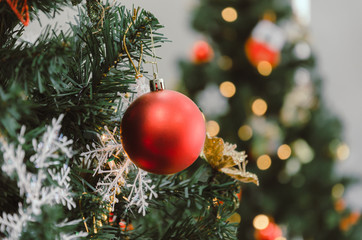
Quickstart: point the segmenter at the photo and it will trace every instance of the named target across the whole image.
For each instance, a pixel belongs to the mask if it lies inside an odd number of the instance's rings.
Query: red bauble
[[[281,228],[276,224],[272,222],[270,222],[266,228],[261,230],[256,230],[255,235],[255,239],[258,240],[274,240],[279,237],[281,237],[283,236]]]
[[[198,157],[203,147],[206,133],[204,118],[196,104],[183,94],[169,90],[162,90],[144,94],[133,102],[126,111],[122,120],[121,127],[121,137],[123,146],[131,161],[140,168],[152,173],[161,174],[172,174],[183,170],[191,165]]]
[[[256,67],[258,66],[259,62],[264,61],[266,61],[270,63],[272,67],[276,67],[279,63],[280,59],[280,53],[279,51],[272,48],[266,43],[256,40],[252,38],[249,38],[246,43],[245,45],[245,49],[246,55],[251,64]]]
[[[213,58],[214,54],[213,50],[210,46],[206,41],[199,41],[195,43],[193,47],[192,58],[193,62],[198,63],[204,63],[208,62]]]

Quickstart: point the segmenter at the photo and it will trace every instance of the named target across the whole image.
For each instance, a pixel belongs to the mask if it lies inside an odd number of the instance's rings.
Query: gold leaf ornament
[[[254,174],[246,171],[246,166],[247,162],[246,158],[247,156],[244,151],[240,152],[236,151],[236,144],[232,144],[225,142],[222,138],[214,137],[210,137],[207,133],[206,137],[203,151],[201,157],[203,158],[215,169],[226,174],[231,177],[241,182],[247,183],[251,182],[257,185],[259,185],[258,177]]]

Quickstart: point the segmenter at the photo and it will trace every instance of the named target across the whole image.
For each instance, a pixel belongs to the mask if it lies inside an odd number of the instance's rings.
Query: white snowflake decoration
[[[139,169],[136,177],[133,184],[129,184],[128,187],[132,187],[131,191],[129,195],[128,199],[131,199],[128,206],[136,205],[139,208],[138,213],[142,212],[142,213],[144,217],[146,213],[146,209],[148,206],[147,199],[151,200],[153,196],[154,197],[156,198],[158,197],[157,193],[152,190],[156,187],[153,185],[148,185],[151,183],[151,179],[147,179],[147,172],[143,171],[144,170]],[[150,191],[149,195],[146,194],[147,191]]]
[[[121,97],[121,104],[122,102],[121,111],[121,116],[122,118],[123,114],[131,103],[136,99],[142,95],[151,91],[150,90],[149,84],[145,83],[147,82],[145,77],[142,75],[138,75],[140,76],[136,76],[136,82],[133,87],[131,84],[130,90],[133,92],[131,97],[129,94],[120,94],[122,93],[117,94]]]
[[[34,173],[27,171],[25,163],[25,152],[21,145],[25,143],[24,135],[25,133],[25,127],[22,127],[20,134],[18,137],[19,145],[9,144],[4,137],[0,136],[1,149],[3,153],[4,163],[1,169],[10,176],[16,174],[18,186],[20,190],[20,195],[24,197],[26,203],[25,207],[19,202],[19,213],[9,214],[3,212],[0,218],[0,230],[8,233],[8,239],[18,239],[23,229],[28,221],[32,220],[34,216],[41,214],[41,207],[45,205],[61,204],[71,209],[76,206],[70,192],[70,180],[69,176],[70,168],[65,165],[58,171],[48,167],[59,165],[60,153],[64,154],[68,158],[72,157],[73,153],[71,146],[73,142],[65,137],[59,137],[59,132],[61,128],[61,122],[63,114],[57,119],[53,119],[52,126],[48,126],[46,132],[44,133],[40,142],[35,139],[32,140],[33,147],[35,154],[31,156],[29,160],[34,164],[38,171]],[[44,184],[48,175],[58,184],[47,186]],[[85,236],[83,232],[76,236],[78,237]],[[70,238],[67,239],[76,239],[76,237]]]
[[[146,214],[146,209],[148,205],[147,200],[157,197],[157,193],[152,190],[156,187],[150,184],[151,180],[146,172],[136,167],[131,161],[125,152],[120,141],[119,131],[116,127],[112,132],[105,126],[104,129],[105,133],[101,136],[99,134],[99,144],[92,143],[92,147],[87,146],[88,151],[82,153],[85,162],[89,162],[93,159],[97,159],[97,166],[94,171],[94,174],[104,174],[97,184],[97,191],[103,196],[103,200],[111,203],[112,212],[116,203],[119,202],[119,195],[128,201],[128,207],[134,206],[138,207],[139,211],[144,215]],[[131,97],[125,94],[119,94],[122,105],[120,109],[121,117],[133,100],[150,91],[149,85],[145,83],[145,78],[141,75],[136,77],[136,83],[134,87],[130,87],[133,93]],[[128,174],[131,171],[138,171],[133,183],[134,184],[127,184]],[[122,187],[131,189],[129,196],[120,195]],[[116,162],[109,159],[116,157],[122,155],[124,159]]]
[[[99,136],[99,145],[92,143],[92,149],[87,145],[88,151],[81,154],[86,162],[97,158],[97,166],[94,171],[94,175],[98,174],[102,174],[104,175],[97,184],[97,191],[103,196],[103,200],[111,203],[112,212],[114,211],[114,207],[117,202],[119,202],[118,196],[121,192],[121,187],[127,188],[131,188],[131,192],[128,196],[120,195],[125,199],[129,201],[128,208],[134,205],[138,207],[140,212],[145,216],[147,205],[148,207],[147,199],[152,199],[152,197],[157,197],[157,193],[153,191],[155,186],[150,185],[151,181],[148,177],[147,172],[140,169],[135,166],[124,151],[119,139],[115,136],[119,134],[116,127],[112,132],[106,127],[104,127],[105,133],[101,136]],[[138,171],[137,175],[132,184],[128,184],[128,173],[131,171]],[[116,163],[111,159],[120,155],[124,156],[124,159]]]
[[[119,156],[121,153],[124,155],[123,147],[119,140],[115,137],[118,132],[116,127],[111,133],[106,126],[104,128],[105,132],[102,136],[98,136],[99,140],[99,145],[92,143],[92,149],[87,145],[88,151],[81,154],[84,158],[85,163],[86,162],[93,159],[97,159],[97,166],[94,171],[94,175],[99,174],[104,174],[104,177],[100,179],[97,185],[97,191],[103,196],[103,200],[106,201],[111,202],[112,211],[114,210],[114,206],[118,201],[117,195],[120,191],[119,186],[123,186],[126,182],[126,178],[129,171],[131,165],[131,161],[127,158],[119,164],[115,164],[115,162],[109,159],[115,156]],[[106,170],[106,165],[109,167]]]
[[[62,233],[61,232],[60,236],[59,240],[71,240],[78,239],[84,237],[85,237],[89,234],[85,232],[78,232],[74,234]],[[62,223],[57,224],[56,227],[63,228],[61,227],[69,226],[73,226],[83,221],[81,220],[76,220],[70,221],[68,222],[66,218]]]

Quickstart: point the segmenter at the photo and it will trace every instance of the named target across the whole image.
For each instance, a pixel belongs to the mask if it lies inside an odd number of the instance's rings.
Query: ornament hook
[[[128,26],[124,34],[123,39],[123,47],[130,61],[134,68],[136,73],[136,77],[142,75],[140,72],[141,62],[142,62],[143,50],[143,46],[141,43],[140,50],[141,52],[140,57],[138,63],[138,69],[135,65],[131,57],[126,45],[126,36],[128,32],[133,24],[133,23],[136,19],[139,9],[138,7],[137,9],[133,9],[133,13],[132,20]]]
[[[154,44],[155,46],[154,42],[152,29],[151,25],[149,25],[150,29],[151,44],[152,48],[152,55],[153,61],[150,63],[152,63],[152,67],[153,73],[155,80],[158,76],[158,67],[156,59],[155,49]],[[156,72],[155,70],[156,68]]]
[[[153,58],[152,62],[149,62],[152,64],[152,68],[154,79],[152,80],[150,80],[150,91],[154,92],[155,91],[160,91],[165,89],[164,82],[165,81],[161,78],[158,78],[158,66],[157,64],[154,43],[153,34],[151,25],[149,25],[150,29],[151,46],[152,50],[152,58]]]

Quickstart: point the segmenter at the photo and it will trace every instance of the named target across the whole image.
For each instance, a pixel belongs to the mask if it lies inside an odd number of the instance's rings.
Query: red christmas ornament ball
[[[123,117],[121,125],[121,138],[123,146],[131,161],[140,168],[152,173],[161,174],[172,174],[183,170],[190,166],[198,157],[203,147],[206,133],[205,122],[202,114],[194,102],[184,95],[178,92],[170,90],[162,90],[148,93],[143,95],[135,100],[126,111]]]
[[[205,41],[199,41],[195,43],[193,47],[192,58],[193,62],[198,63],[204,63],[208,62],[213,58],[214,54],[213,50],[209,44]]]
[[[257,230],[255,233],[255,239],[258,240],[274,240],[279,237],[281,237],[283,236],[281,228],[276,224],[274,222],[270,222],[266,228],[261,230]]]
[[[272,48],[267,44],[263,42],[255,40],[256,39],[250,38],[246,41],[245,48],[245,52],[248,59],[251,64],[256,67],[258,66],[259,62],[264,61],[266,61],[270,63],[272,67],[276,67],[279,64],[280,60],[280,53],[279,51]]]

